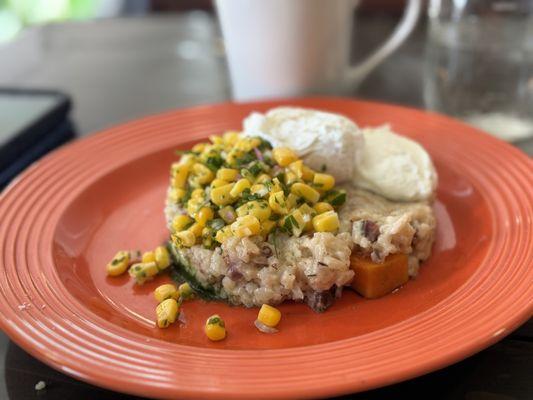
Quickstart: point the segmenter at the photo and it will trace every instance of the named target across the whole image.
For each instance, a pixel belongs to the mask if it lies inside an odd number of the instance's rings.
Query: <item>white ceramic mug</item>
[[[349,64],[354,9],[359,5],[359,0],[216,0],[217,11],[223,33],[234,99],[240,101],[254,99],[297,96],[312,93],[343,94],[355,89],[367,75],[405,40],[416,24],[420,12],[421,0],[408,0],[402,19],[388,40],[366,59],[354,67]]]

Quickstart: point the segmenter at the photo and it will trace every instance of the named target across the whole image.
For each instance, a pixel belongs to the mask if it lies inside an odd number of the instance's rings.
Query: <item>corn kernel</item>
[[[223,140],[224,141],[222,137],[217,135],[211,135],[210,134],[209,139],[214,145],[218,145],[223,144]]]
[[[291,163],[299,159],[298,158],[298,157],[294,151],[288,148],[284,147],[280,147],[273,149],[272,153],[274,159],[280,166],[285,167],[289,165]]]
[[[288,210],[284,193],[281,191],[277,191],[279,192],[272,193],[270,194],[269,199],[269,205],[272,210],[276,213],[281,214],[287,214]]]
[[[213,180],[210,185],[212,189],[215,188],[216,188],[229,184],[229,182],[221,179],[216,178],[216,179]]]
[[[293,235],[297,237],[300,236],[304,229],[306,224],[303,214],[299,210],[295,210],[280,221],[280,225],[290,232]]]
[[[171,237],[173,242],[174,243],[179,246],[190,247],[192,247],[196,242],[196,238],[195,234],[191,231],[190,230],[187,230],[183,231],[174,233]]]
[[[313,170],[305,165],[303,165],[302,168],[302,174],[301,178],[306,181],[313,181],[315,173]]]
[[[188,230],[189,231],[193,233],[195,237],[201,237],[203,228],[205,227],[200,224],[201,223],[196,222],[189,227]]]
[[[253,148],[258,146],[261,144],[261,140],[257,138],[251,138],[245,137],[240,139],[235,143],[235,147],[240,150],[244,152],[248,152],[252,150]]]
[[[196,220],[202,227],[205,226],[208,221],[213,219],[214,217],[214,210],[208,207],[203,207],[197,212],[196,216]]]
[[[329,174],[317,173],[314,176],[313,182],[315,186],[316,187],[320,190],[323,191],[327,191],[333,188],[335,184],[335,180],[333,176]]]
[[[238,217],[236,221],[231,225],[231,230],[233,234],[238,237],[244,237],[249,236],[256,235],[260,233],[260,221],[255,216],[251,215],[247,215],[242,217]]]
[[[291,192],[298,196],[302,197],[312,204],[316,203],[320,198],[320,193],[308,185],[303,183],[296,183],[291,186]]]
[[[171,188],[169,194],[169,198],[173,203],[177,203],[182,199],[183,199],[187,192],[186,191],[186,190],[178,188]]]
[[[164,284],[159,286],[154,290],[154,297],[158,303],[164,302],[163,301],[171,298],[176,299],[179,297],[179,293],[174,284]]]
[[[277,177],[275,178],[273,178],[272,183],[270,190],[271,193],[280,192],[278,191],[283,191],[283,187],[281,183]]]
[[[187,165],[180,165],[175,169],[172,180],[172,185],[174,188],[181,189],[185,188],[190,169],[191,168]]]
[[[276,225],[276,221],[268,220],[261,222],[261,229],[260,234],[264,236],[265,237],[269,234]]]
[[[197,179],[198,183],[202,184],[202,185],[210,183],[214,178],[214,174],[208,167],[203,164],[199,163],[195,163],[192,167],[192,170],[197,177]]]
[[[313,229],[312,220],[312,218],[316,215],[316,211],[308,205],[304,203],[298,209],[302,215],[305,223],[304,231],[309,231]]]
[[[176,321],[179,313],[179,304],[175,299],[169,298],[160,303],[156,308],[157,322],[157,326],[160,328],[165,328]]]
[[[136,280],[136,283],[142,285],[147,281],[152,279],[159,271],[155,262],[150,262],[146,263],[139,263],[132,265],[128,272],[130,276]]]
[[[222,244],[223,243],[228,239],[233,236],[231,229],[229,225],[217,231],[215,238],[216,241]]]
[[[234,165],[236,162],[237,158],[241,157],[242,153],[240,150],[234,147],[227,155],[226,158],[226,162],[230,165]]]
[[[287,185],[291,185],[299,181],[300,180],[298,176],[294,172],[290,171],[287,171],[285,175],[285,182]]]
[[[182,231],[183,230],[193,222],[192,218],[191,218],[187,215],[176,215],[173,220],[172,223],[172,229],[176,232]]]
[[[308,167],[304,165],[302,160],[298,160],[293,162],[288,166],[289,170],[295,174],[297,174],[296,175],[298,179],[302,179],[308,181],[313,181],[314,171],[312,170]]]
[[[332,232],[336,231],[339,227],[339,221],[337,213],[334,211],[328,211],[318,215],[314,217],[312,221],[315,231],[320,232]]]
[[[259,221],[263,221],[268,220],[271,214],[271,210],[266,201],[260,200],[262,201],[251,201],[244,204],[237,209],[237,216],[242,217],[248,215],[252,215],[256,217]]]
[[[187,207],[186,207],[188,215],[195,217],[200,209],[201,209],[204,203],[204,199],[193,199],[191,198],[187,203]]]
[[[263,324],[273,328],[279,324],[281,317],[281,313],[278,309],[267,304],[263,304],[259,311],[257,319]]]
[[[155,261],[159,270],[161,270],[165,269],[170,266],[171,262],[169,253],[166,247],[164,246],[158,246],[155,250]]]
[[[203,152],[207,145],[207,143],[198,143],[192,147],[192,151],[198,153],[199,153]]]
[[[321,214],[328,211],[333,211],[334,209],[332,205],[328,203],[324,202],[317,202],[313,207],[313,209],[317,212],[315,213]]]
[[[251,186],[250,190],[252,194],[256,194],[262,197],[266,196],[267,195],[269,191],[266,185],[264,184],[255,184]]]
[[[194,293],[194,292],[190,286],[189,283],[185,282],[186,283],[181,284],[178,289],[179,295],[183,300],[189,299],[189,298],[193,297]]]
[[[218,212],[219,216],[223,219],[226,224],[230,224],[234,222],[237,216],[235,211],[233,207],[228,205],[218,210]]]
[[[255,183],[263,183],[267,182],[271,180],[271,178],[268,174],[262,173],[264,174],[261,174],[256,178]]]
[[[221,168],[217,171],[216,178],[219,179],[224,180],[230,182],[235,181],[237,177],[238,173],[238,169],[226,168]]]
[[[194,189],[191,193],[191,199],[199,200],[203,200],[205,196],[205,192],[204,189],[200,188],[196,188],[198,189]]]
[[[196,161],[196,155],[192,154],[185,154],[183,155],[182,155],[177,165],[186,165],[189,167],[191,167]]]
[[[289,193],[289,194],[286,199],[286,201],[287,207],[289,211],[297,206],[298,200],[300,198],[293,193]]]
[[[155,254],[153,251],[150,251],[143,253],[141,261],[143,263],[154,262],[155,260]]]
[[[130,259],[130,255],[128,251],[118,251],[114,257],[107,265],[107,274],[111,276],[117,276],[123,274],[127,269],[129,265]]]
[[[223,138],[226,144],[232,145],[236,143],[239,138],[239,133],[235,131],[229,131],[223,134]]]
[[[244,178],[237,181],[230,192],[230,194],[233,198],[237,198],[244,190],[250,188],[251,185],[249,180]]]
[[[211,190],[210,197],[212,202],[217,205],[222,206],[229,204],[233,201],[233,199],[230,193],[234,185],[235,184],[228,184],[223,186],[218,187]]]
[[[208,318],[206,322],[205,329],[206,336],[213,341],[218,341],[224,339],[226,335],[225,323],[220,316],[215,314]]]

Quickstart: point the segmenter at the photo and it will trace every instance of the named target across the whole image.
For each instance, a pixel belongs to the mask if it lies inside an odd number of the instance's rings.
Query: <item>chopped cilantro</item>
[[[260,162],[255,162],[250,166],[248,170],[252,175],[253,177],[257,177],[264,169]]]
[[[207,158],[206,165],[209,169],[215,172],[224,164],[224,159],[219,155],[214,155]]]
[[[249,152],[247,153],[246,153],[242,156],[237,158],[235,161],[236,165],[239,167],[245,166],[246,165],[256,160],[256,157],[254,153],[253,152]]]
[[[324,201],[328,202],[333,206],[340,206],[344,204],[346,200],[346,192],[341,190],[332,190],[325,193],[324,197]]]
[[[252,194],[249,188],[246,188],[241,194],[241,198],[246,202],[250,201],[257,200],[261,199],[261,195],[257,194]]]
[[[113,259],[111,263],[111,265],[115,266],[116,265],[124,261],[125,259],[124,255],[123,257]]]
[[[284,222],[283,227],[287,232],[292,233],[293,231],[292,227],[294,227],[297,229],[299,229],[299,225],[294,216],[290,215],[288,216],[287,216]]]
[[[261,142],[257,148],[262,151],[267,150],[273,149],[270,143],[264,139],[262,138],[258,138],[262,141]]]

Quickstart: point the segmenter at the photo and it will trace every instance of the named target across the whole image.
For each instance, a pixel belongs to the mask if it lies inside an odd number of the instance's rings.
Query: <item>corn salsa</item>
[[[195,144],[190,151],[183,152],[180,160],[172,165],[169,197],[182,211],[173,218],[171,226],[171,240],[177,247],[191,247],[198,244],[210,249],[220,245],[231,237],[261,236],[265,241],[270,233],[280,231],[295,237],[314,232],[338,232],[339,218],[336,210],[345,202],[346,192],[335,188],[335,178],[324,171],[315,171],[305,165],[293,150],[284,147],[272,148],[269,142],[257,137],[245,137],[236,132],[228,132],[220,136],[212,135],[209,142]]]

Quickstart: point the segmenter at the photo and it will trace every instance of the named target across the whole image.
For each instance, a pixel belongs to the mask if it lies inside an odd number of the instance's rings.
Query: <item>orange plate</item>
[[[1,327],[17,344],[49,365],[76,378],[119,391],[154,397],[265,398],[325,396],[364,390],[411,378],[460,360],[501,339],[531,315],[533,294],[532,241],[532,163],[526,156],[510,146],[461,123],[442,116],[397,106],[333,98],[311,98],[246,104],[223,104],[168,112],[115,127],[62,148],[30,168],[5,191],[0,201],[0,305]],[[165,240],[163,202],[170,163],[176,159],[174,148],[185,149],[209,135],[240,127],[242,118],[253,110],[263,111],[285,103],[343,113],[362,126],[390,123],[395,131],[419,141],[432,155],[440,177],[436,208],[438,231],[432,257],[421,268],[420,276],[392,295],[368,302],[349,291],[323,315],[316,314],[305,305],[289,303],[280,306],[283,315],[279,334],[261,334],[253,325],[257,309],[232,308],[222,303],[189,302],[183,306],[187,323],[164,330],[154,328],[155,301],[150,293],[165,277],[137,288],[128,277],[106,278],[105,265],[117,249],[150,249]],[[205,318],[214,313],[222,314],[229,330],[226,341],[209,343],[202,331]]]

